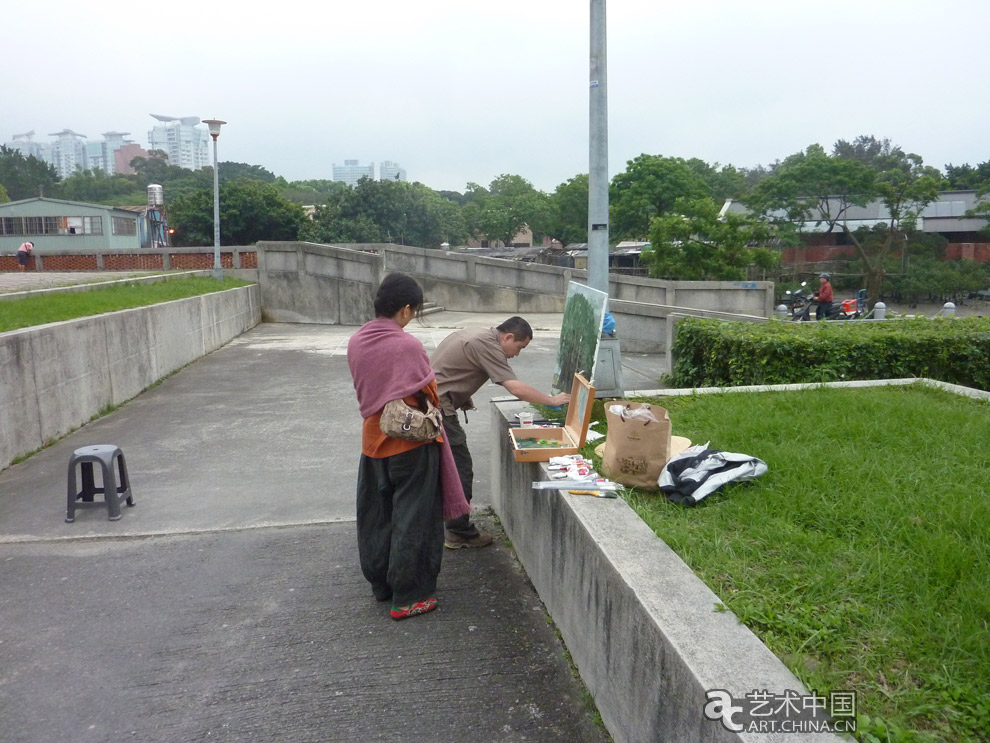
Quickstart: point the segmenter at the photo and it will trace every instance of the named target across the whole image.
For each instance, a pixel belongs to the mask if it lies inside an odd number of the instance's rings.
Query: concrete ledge
[[[452,311],[484,311],[512,314],[563,312],[569,281],[586,282],[586,271],[406,246],[374,244],[322,245],[300,242],[258,242],[258,268],[266,321],[302,322],[359,325],[373,315],[372,302],[375,285],[390,271],[403,271],[419,280],[428,299]],[[766,318],[772,311],[773,282],[674,282],[609,274],[613,311],[619,315],[619,335],[628,351],[662,354],[667,346],[666,318],[671,311],[732,319]]]
[[[822,388],[850,389],[889,386],[902,386],[917,383],[929,387],[980,400],[990,400],[990,392],[927,378],[908,377],[876,380],[858,380],[818,383],[802,383],[724,387],[674,388],[628,391],[625,395],[632,397],[689,396],[700,394],[711,394],[757,392],[792,391]]]
[[[530,483],[547,479],[545,465],[515,463],[508,439],[508,421],[524,403],[496,403],[490,432],[493,480],[493,504],[521,562],[555,622],[616,743],[734,741],[840,741],[832,734],[735,734],[703,715],[707,689],[723,689],[740,698],[756,690],[808,692],[793,674],[731,612],[714,610],[720,600],[649,528],[624,501],[572,496],[557,490],[535,491]]]
[[[127,401],[158,380],[198,358],[218,348],[261,321],[260,288],[254,285],[235,289],[101,315],[0,333],[0,368],[4,369],[0,387],[0,468],[5,468],[16,458],[42,447],[46,441],[63,435],[84,424],[103,409]]]

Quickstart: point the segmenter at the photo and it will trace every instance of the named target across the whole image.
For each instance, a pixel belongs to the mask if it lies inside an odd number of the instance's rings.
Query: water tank
[[[148,206],[162,206],[164,203],[164,199],[163,186],[156,184],[148,184]]]

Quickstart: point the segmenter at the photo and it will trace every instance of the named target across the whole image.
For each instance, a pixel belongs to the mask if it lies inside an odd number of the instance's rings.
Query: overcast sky
[[[97,141],[105,131],[124,131],[144,147],[154,114],[226,119],[219,143],[219,159],[259,164],[290,180],[330,178],[332,163],[397,161],[415,182],[462,192],[469,181],[485,185],[502,173],[520,174],[545,192],[588,168],[589,1],[585,0],[420,0],[282,0],[266,4],[211,0],[136,3],[131,0],[50,0],[44,4],[5,3],[0,15],[4,73],[0,91],[0,142],[33,129],[39,142],[66,127]],[[608,0],[609,177],[642,152],[745,167],[770,163],[818,142],[829,151],[835,141],[865,135],[887,138],[936,167],[989,161],[989,0],[677,0]]]

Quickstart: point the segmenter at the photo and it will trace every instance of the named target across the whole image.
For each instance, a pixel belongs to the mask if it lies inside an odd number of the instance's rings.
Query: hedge
[[[764,323],[736,322],[687,317],[676,324],[673,349],[674,363],[668,382],[676,387],[731,386],[923,377],[990,391],[990,318],[982,317],[928,319],[923,317],[885,321],[797,322],[774,320]]]

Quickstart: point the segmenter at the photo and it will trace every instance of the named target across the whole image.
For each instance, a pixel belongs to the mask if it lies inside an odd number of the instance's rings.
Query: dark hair
[[[516,340],[531,340],[533,337],[533,332],[529,322],[518,316],[513,316],[505,321],[496,328],[498,332],[503,334],[508,333],[512,334]]]
[[[400,310],[408,304],[416,313],[421,309],[424,298],[423,290],[413,278],[401,273],[391,273],[385,277],[379,286],[374,301],[376,317],[392,317]]]

